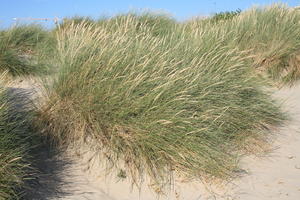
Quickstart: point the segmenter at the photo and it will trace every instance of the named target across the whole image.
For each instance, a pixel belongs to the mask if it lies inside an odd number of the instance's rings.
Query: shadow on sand
[[[69,184],[62,180],[61,173],[63,171],[67,171],[69,163],[68,160],[61,158],[56,150],[48,144],[46,144],[45,140],[37,133],[32,133],[34,129],[32,127],[31,120],[27,120],[32,114],[33,103],[32,97],[34,96],[34,92],[29,89],[17,88],[9,87],[7,90],[7,97],[10,103],[10,109],[14,109],[14,112],[9,113],[13,113],[10,117],[11,120],[16,120],[16,118],[21,118],[25,120],[24,127],[22,124],[23,133],[29,135],[24,135],[24,137],[29,137],[28,141],[32,149],[28,152],[29,156],[30,168],[28,171],[28,176],[25,181],[25,186],[19,191],[23,194],[21,199],[36,200],[56,199],[62,196],[68,196],[67,193],[62,191],[62,185]]]

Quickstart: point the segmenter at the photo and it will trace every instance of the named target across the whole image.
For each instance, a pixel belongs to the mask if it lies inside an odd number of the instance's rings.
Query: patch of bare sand
[[[292,88],[284,88],[275,93],[273,97],[284,103],[283,104],[284,109],[291,114],[291,119],[285,126],[281,128],[274,142],[274,150],[269,154],[264,157],[257,157],[251,156],[243,158],[241,162],[242,168],[248,172],[248,174],[225,185],[221,188],[217,188],[212,185],[208,185],[198,182],[183,182],[176,180],[172,188],[164,196],[159,196],[148,187],[145,182],[140,190],[136,188],[132,188],[128,180],[121,180],[116,176],[105,176],[105,171],[100,167],[95,167],[88,168],[89,158],[88,154],[82,157],[75,158],[65,153],[46,159],[49,165],[43,167],[50,168],[54,165],[50,164],[59,160],[63,160],[68,163],[67,167],[56,170],[56,179],[52,180],[52,176],[46,176],[41,178],[39,187],[35,187],[29,199],[54,199],[77,200],[89,199],[94,200],[153,200],[157,199],[164,200],[232,200],[296,200],[300,199],[300,83],[298,85]],[[46,192],[42,195],[47,185],[54,185],[58,183],[60,192],[50,195]],[[30,84],[25,87],[32,88]],[[35,193],[40,195],[34,195]]]
[[[242,167],[249,172],[249,175],[235,181],[237,187],[233,188],[232,194],[234,199],[245,200],[296,200],[300,199],[300,84],[298,84],[294,87],[290,88],[282,88],[274,94],[274,98],[279,100],[282,104],[283,109],[290,114],[291,119],[286,124],[284,127],[280,128],[279,133],[276,138],[273,145],[274,149],[267,157],[260,158],[256,157],[248,157],[242,160]]]

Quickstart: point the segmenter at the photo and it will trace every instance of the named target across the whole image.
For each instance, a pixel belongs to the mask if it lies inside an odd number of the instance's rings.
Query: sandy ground
[[[242,165],[250,174],[235,182],[237,186],[234,190],[234,199],[247,200],[300,200],[300,83],[296,86],[291,88],[284,88],[275,93],[274,97],[282,102],[284,110],[290,113],[291,119],[285,126],[281,128],[277,137],[274,143],[274,149],[268,157],[258,158],[246,158],[242,161]]]
[[[202,183],[190,182],[185,183],[176,181],[172,189],[164,196],[159,197],[148,188],[146,184],[139,190],[131,187],[128,181],[121,180],[116,177],[104,177],[105,171],[100,168],[94,167],[87,169],[87,162],[88,156],[74,159],[70,158],[67,153],[63,154],[57,154],[48,150],[41,151],[40,162],[40,176],[34,184],[34,189],[28,190],[25,199],[52,199],[75,200],[83,200],[87,199],[96,200],[153,200],[157,199],[164,200],[257,200],[296,200],[300,199],[300,84],[294,87],[281,89],[274,94],[274,98],[278,99],[282,103],[285,110],[290,113],[291,119],[287,122],[285,126],[277,130],[272,152],[264,157],[244,157],[241,162],[242,167],[248,174],[225,185],[221,188],[217,188]],[[14,87],[29,89],[34,91],[35,82],[21,82]]]

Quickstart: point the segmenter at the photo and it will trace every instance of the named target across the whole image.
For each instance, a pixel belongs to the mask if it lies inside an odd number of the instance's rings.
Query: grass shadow
[[[11,102],[9,106],[10,115],[9,117],[11,121],[23,121],[22,128],[23,129],[22,133],[27,141],[29,149],[26,153],[26,160],[29,164],[29,166],[26,170],[26,176],[24,179],[24,185],[20,188],[17,189],[21,199],[28,199],[33,200],[58,198],[61,196],[68,196],[67,192],[62,191],[62,185],[69,184],[62,180],[61,174],[67,170],[70,163],[59,155],[59,152],[49,144],[47,144],[46,139],[41,137],[32,126],[33,106],[32,98],[33,98],[35,91],[30,89],[8,87],[6,91],[8,102]]]

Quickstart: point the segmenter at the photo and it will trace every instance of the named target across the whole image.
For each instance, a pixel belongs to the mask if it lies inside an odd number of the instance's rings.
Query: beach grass
[[[95,27],[85,23],[72,25],[67,29],[62,29],[57,34],[58,49],[53,59],[57,60],[60,70],[52,85],[48,86],[47,100],[40,110],[39,125],[43,127],[46,135],[62,147],[86,145],[114,169],[125,171],[133,182],[138,184],[146,173],[154,183],[161,186],[172,181],[172,174],[176,173],[184,177],[209,177],[225,179],[232,176],[238,167],[237,162],[242,145],[249,138],[256,138],[264,135],[268,128],[281,122],[283,116],[279,108],[271,99],[268,93],[263,90],[264,82],[254,74],[246,53],[227,44],[226,35],[211,35],[210,30],[204,31],[200,38],[193,34],[188,35],[185,29],[178,26],[175,30],[160,37],[153,35],[150,28],[131,15],[126,15],[113,21],[111,25]],[[115,26],[113,33],[110,27]]]
[[[88,151],[101,160],[101,164],[121,178],[127,178],[137,185],[149,177],[151,182],[162,188],[167,185],[172,185],[174,176],[197,179],[217,179],[226,180],[237,175],[240,156],[257,144],[261,145],[274,127],[280,125],[286,117],[277,103],[272,100],[269,85],[291,85],[300,79],[300,44],[299,27],[300,15],[299,10],[279,4],[263,7],[254,7],[242,12],[238,11],[220,13],[208,18],[197,18],[183,22],[178,22],[168,15],[151,13],[130,13],[97,20],[77,16],[63,21],[52,30],[46,30],[36,25],[20,25],[0,32],[0,71],[6,71],[10,76],[38,75],[52,70],[51,76],[45,79],[45,94],[34,112],[25,112],[21,115],[3,83],[0,92],[0,199],[17,198],[27,176],[29,167],[28,152],[33,144],[29,142],[33,132],[42,133],[53,144],[62,149],[70,147],[79,150],[88,147]]]
[[[10,90],[4,88],[3,80],[5,79],[3,73],[0,78],[1,82],[0,95],[0,199],[18,199],[23,196],[22,189],[25,185],[25,181],[30,178],[33,171],[31,167],[31,158],[29,155],[29,151],[33,149],[36,140],[33,137],[31,126],[32,113],[28,109],[27,111],[23,110],[23,106],[27,106],[28,101],[24,97],[25,93],[17,93],[21,96],[14,96]]]
[[[274,4],[264,7],[254,7],[238,14],[225,20],[221,20],[217,23],[215,23],[214,17],[206,19],[197,19],[191,20],[184,25],[185,29],[189,30],[189,33],[198,34],[201,38],[201,33],[210,30],[213,38],[216,35],[223,35],[225,43],[232,46],[232,48],[237,48],[241,51],[248,51],[248,54],[251,58],[252,67],[261,75],[263,75],[269,78],[273,81],[281,85],[291,85],[299,80],[300,74],[300,59],[299,55],[300,39],[299,35],[300,29],[299,23],[300,19],[300,13],[298,9],[290,8],[283,4]]]
[[[0,71],[3,72],[8,71],[8,74],[12,76],[17,76],[33,74],[40,74],[48,70],[39,62],[38,58],[39,50],[43,49],[47,47],[48,48],[53,45],[53,40],[51,41],[50,33],[43,28],[41,25],[31,24],[27,25],[17,25],[5,30],[0,30]]]

